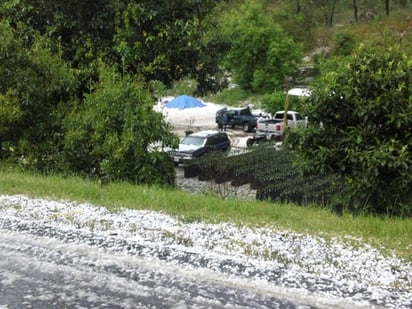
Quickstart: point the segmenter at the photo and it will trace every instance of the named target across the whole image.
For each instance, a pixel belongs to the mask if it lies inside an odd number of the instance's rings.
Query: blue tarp
[[[165,104],[165,107],[170,108],[175,108],[182,109],[198,107],[202,107],[206,106],[206,105],[193,97],[186,95],[181,95],[176,97],[172,100]]]

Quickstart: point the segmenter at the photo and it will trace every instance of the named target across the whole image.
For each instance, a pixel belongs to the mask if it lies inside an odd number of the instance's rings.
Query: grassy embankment
[[[242,201],[233,199],[223,200],[219,197],[209,196],[196,196],[176,190],[142,186],[135,186],[124,183],[117,183],[102,185],[96,182],[73,177],[49,176],[48,177],[0,169],[0,194],[22,194],[32,197],[41,197],[55,199],[62,199],[83,202],[88,202],[115,210],[121,207],[136,209],[145,209],[165,212],[178,217],[185,221],[195,221],[216,222],[229,221],[236,224],[254,227],[259,226],[264,226],[279,230],[291,230],[296,232],[322,236],[328,238],[350,236],[359,240],[351,240],[355,246],[357,241],[368,243],[380,250],[387,252],[392,250],[399,256],[412,262],[412,219],[380,218],[369,216],[352,217],[349,213],[339,217],[326,210],[313,207],[300,207],[292,205],[280,205],[266,202],[250,201]]]

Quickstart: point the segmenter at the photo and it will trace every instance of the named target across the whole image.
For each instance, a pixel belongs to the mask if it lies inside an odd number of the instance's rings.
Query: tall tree
[[[53,53],[48,40],[43,37],[35,36],[28,42],[24,39],[27,28],[13,28],[4,20],[0,25],[0,38],[2,42],[0,49],[0,70],[2,74],[0,80],[0,94],[2,105],[0,114],[6,113],[6,117],[0,117],[0,126],[3,143],[7,143],[10,156],[25,158],[25,162],[40,165],[46,160],[50,160],[49,155],[52,150],[60,146],[62,133],[61,124],[62,111],[68,109],[77,85],[74,73],[58,54]]]
[[[222,24],[224,33],[231,46],[227,56],[225,64],[229,70],[233,73],[235,81],[244,88],[258,92],[271,92],[284,86],[285,78],[294,72],[301,58],[301,46],[293,41],[277,24],[273,22],[265,12],[263,6],[254,1],[249,0],[237,10],[231,10],[224,18]]]
[[[357,0],[353,0],[353,2],[354,16],[356,23],[358,20],[358,13]]]
[[[202,43],[202,38],[208,26],[202,21],[220,1],[216,0],[210,0],[148,1],[104,0],[100,1],[84,0],[65,1],[61,0],[3,0],[4,4],[0,9],[0,18],[8,19],[14,24],[23,23],[42,34],[50,37],[63,48],[63,57],[78,68],[87,68],[99,58],[105,58],[117,63],[124,73],[137,73],[144,76],[148,80],[159,80],[169,85],[175,80],[190,75],[196,78],[204,75],[202,70],[209,69],[212,74],[216,67],[204,66],[203,56],[207,54],[206,46]]]

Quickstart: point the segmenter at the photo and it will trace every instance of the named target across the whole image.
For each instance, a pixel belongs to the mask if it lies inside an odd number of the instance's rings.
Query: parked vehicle
[[[254,130],[256,126],[258,115],[253,115],[249,106],[245,108],[237,108],[229,109],[225,108],[217,111],[216,114],[216,122],[219,128],[223,128],[223,126],[227,125],[233,128],[237,126],[241,126],[244,132],[250,132]],[[227,116],[227,123],[223,123],[225,113]]]
[[[178,149],[170,151],[170,154],[176,166],[185,162],[202,156],[209,153],[219,151],[229,151],[231,148],[231,144],[230,140],[228,136],[225,132],[217,131],[201,131],[199,132],[191,133],[186,136],[180,141]]]
[[[275,114],[273,118],[269,119],[259,119],[256,126],[256,134],[252,137],[247,140],[247,145],[250,146],[256,143],[269,140],[278,141],[282,139],[285,131],[284,123],[284,119],[285,111],[280,111]],[[307,127],[307,120],[299,113],[295,111],[287,111],[287,123],[288,129],[302,127]]]

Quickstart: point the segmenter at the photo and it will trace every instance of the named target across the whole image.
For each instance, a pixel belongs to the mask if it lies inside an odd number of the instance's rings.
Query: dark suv
[[[202,131],[187,135],[180,141],[178,149],[170,152],[171,155],[176,166],[180,163],[182,163],[185,161],[200,157],[206,154],[211,152],[222,151],[226,151],[230,150],[231,146],[228,136],[225,132],[215,131]]]

